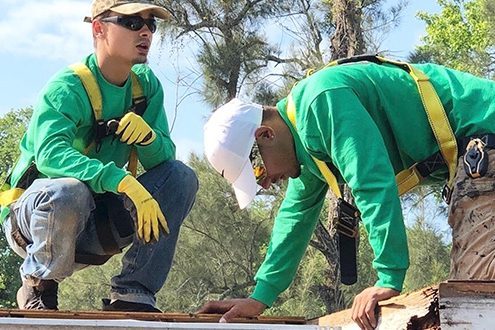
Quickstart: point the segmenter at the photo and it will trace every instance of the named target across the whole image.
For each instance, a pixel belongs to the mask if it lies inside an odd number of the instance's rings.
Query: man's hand
[[[255,317],[259,315],[266,309],[266,305],[258,301],[251,298],[245,298],[243,299],[233,299],[217,301],[212,301],[207,303],[200,308],[196,313],[219,314],[223,314],[219,322],[223,323],[226,322],[232,322],[233,318],[246,317]]]
[[[377,320],[375,316],[375,308],[379,301],[385,300],[400,294],[400,292],[393,289],[387,288],[373,287],[369,287],[356,296],[353,303],[352,310],[352,319],[359,325],[361,329],[369,330],[374,329],[377,325]]]
[[[143,146],[147,145],[151,143],[155,140],[156,136],[155,132],[151,128],[143,119],[142,117],[132,112],[128,112],[119,122],[118,128],[115,133],[120,136],[120,141],[121,141],[129,145],[137,144]]]
[[[122,179],[117,188],[118,192],[127,195],[134,205],[136,209],[137,223],[136,231],[139,238],[144,240],[146,243],[150,242],[152,236],[158,242],[160,229],[164,232],[168,234],[169,230],[166,219],[162,212],[158,203],[144,187],[131,175],[127,175]]]

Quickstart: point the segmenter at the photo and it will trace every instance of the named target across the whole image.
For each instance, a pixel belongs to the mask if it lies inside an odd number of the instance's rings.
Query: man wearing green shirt
[[[191,169],[175,159],[175,146],[170,137],[168,125],[163,106],[163,92],[160,82],[146,64],[153,34],[157,27],[156,18],[168,18],[168,12],[146,0],[94,0],[91,7],[92,15],[84,20],[91,23],[95,48],[95,52],[84,59],[82,67],[90,74],[86,80],[74,66],[63,69],[47,83],[36,105],[28,128],[20,143],[21,155],[10,176],[11,191],[22,188],[20,197],[14,198],[7,203],[2,199],[3,228],[10,246],[24,259],[20,269],[22,285],[17,294],[19,309],[58,309],[58,283],[89,264],[102,264],[111,256],[130,246],[123,258],[123,266],[120,274],[112,278],[110,299],[104,299],[104,310],[115,310],[157,312],[155,295],[162,287],[170,269],[181,224],[192,206],[198,186],[197,178]],[[124,169],[126,163],[134,163],[130,154],[136,154],[146,173],[136,178]]]
[[[439,153],[439,147],[414,80],[408,72],[393,64],[362,62],[326,68],[299,82],[293,89],[289,97],[279,101],[276,108],[247,103],[234,99],[214,112],[205,127],[205,154],[215,169],[232,184],[241,209],[249,204],[257,192],[257,183],[265,188],[280,180],[289,179],[286,195],[276,217],[267,255],[256,276],[256,286],[250,298],[207,303],[199,312],[225,313],[222,321],[230,321],[233,317],[257,315],[273,304],[278,295],[290,285],[316,225],[328,188],[327,182],[313,159],[330,164],[339,180],[349,185],[374,252],[373,266],[379,276],[376,284],[357,295],[353,305],[353,318],[363,330],[376,327],[374,309],[378,301],[400,294],[409,262],[406,234],[395,175],[402,171]],[[493,189],[495,169],[492,135],[495,131],[495,83],[437,65],[426,64],[413,66],[428,76],[443,106],[446,116],[459,145],[459,158],[449,213],[449,222],[453,229],[453,243],[451,277],[458,279],[495,279],[495,271],[491,265],[495,259],[495,246],[490,244],[495,228],[493,217],[479,215],[494,212],[489,201],[494,195]],[[468,141],[481,141],[482,165],[486,167],[486,160],[490,159],[487,172],[474,179],[465,174],[463,155]],[[444,161],[427,175],[428,182],[446,180],[448,171]],[[250,159],[254,143],[261,156],[256,162],[256,178]],[[288,107],[289,99],[297,110],[292,124]],[[481,233],[474,232],[482,227]]]

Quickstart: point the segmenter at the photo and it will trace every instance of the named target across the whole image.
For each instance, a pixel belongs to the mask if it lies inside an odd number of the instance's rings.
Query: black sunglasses
[[[138,31],[142,29],[145,24],[153,34],[157,28],[157,23],[154,18],[144,19],[143,17],[135,15],[137,16],[113,16],[102,18],[100,21],[113,23],[121,26],[133,31]]]

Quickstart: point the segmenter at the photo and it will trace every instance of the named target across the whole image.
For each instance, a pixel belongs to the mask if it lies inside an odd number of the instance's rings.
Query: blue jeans
[[[97,216],[95,210],[95,201],[91,192],[85,184],[73,178],[60,178],[56,179],[37,179],[11,208],[11,213],[4,223],[4,229],[9,244],[15,252],[25,259],[19,270],[24,281],[32,278],[61,281],[86,266],[75,262],[76,253],[104,255],[105,251],[99,241],[96,229]],[[111,231],[120,249],[132,244],[123,257],[123,266],[120,274],[112,278],[110,298],[155,305],[156,301],[155,295],[162,287],[170,270],[181,225],[193,205],[198,186],[197,177],[191,169],[179,161],[167,161],[141,175],[138,180],[158,202],[169,226],[170,234],[166,236],[160,235],[159,241],[146,244],[139,240],[132,231],[129,236],[123,237],[119,234],[118,224],[111,223]],[[15,217],[22,235],[29,241],[25,251],[11,239],[11,217]],[[135,214],[132,203],[128,198],[123,198],[119,206],[127,209],[126,214]]]

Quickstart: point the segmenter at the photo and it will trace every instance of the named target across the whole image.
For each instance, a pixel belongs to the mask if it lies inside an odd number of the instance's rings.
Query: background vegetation
[[[331,59],[380,50],[381,35],[399,24],[400,11],[408,4],[404,1],[385,11],[382,0],[253,0],[247,1],[207,0],[176,1],[160,0],[161,4],[170,9],[174,16],[159,29],[166,47],[179,47],[193,41],[197,46],[197,63],[178,82],[200,94],[212,108],[239,94],[247,95],[261,103],[272,104],[285,95],[293,82],[303,77],[308,69],[320,67]],[[254,286],[253,277],[264,256],[269,239],[272,222],[283,195],[283,186],[266,191],[248,210],[238,210],[233,192],[227,183],[214,172],[202,155],[191,154],[188,162],[200,179],[200,188],[194,208],[183,226],[173,267],[165,286],[158,295],[158,306],[165,311],[194,312],[205,300],[248,296]],[[268,314],[314,317],[349,306],[355,294],[376,281],[376,273],[371,269],[372,252],[362,229],[358,255],[359,282],[352,286],[346,287],[339,285],[334,233],[332,229],[332,201],[330,197],[311,246],[307,251],[291,288],[282,294]],[[495,0],[437,0],[442,9],[439,14],[419,13],[427,26],[427,34],[420,45],[409,56],[412,62],[429,61],[444,64],[488,78],[493,78],[495,37],[493,28]],[[437,197],[438,186],[418,189],[403,198],[411,259],[411,265],[405,284],[405,291],[412,291],[446,279],[449,267],[449,239],[439,230],[438,222],[445,222],[445,207]],[[116,256],[104,266],[88,268],[63,281],[60,290],[60,308],[74,310],[100,309],[100,299],[108,295],[110,278],[120,270],[120,256]],[[2,180],[18,155],[18,144],[30,118],[31,109],[11,110],[0,119],[0,171]],[[4,237],[0,235],[0,307],[15,307],[15,294],[20,284],[18,271],[21,260],[9,249]],[[271,42],[265,32],[275,27],[291,35],[294,41],[283,45]]]

